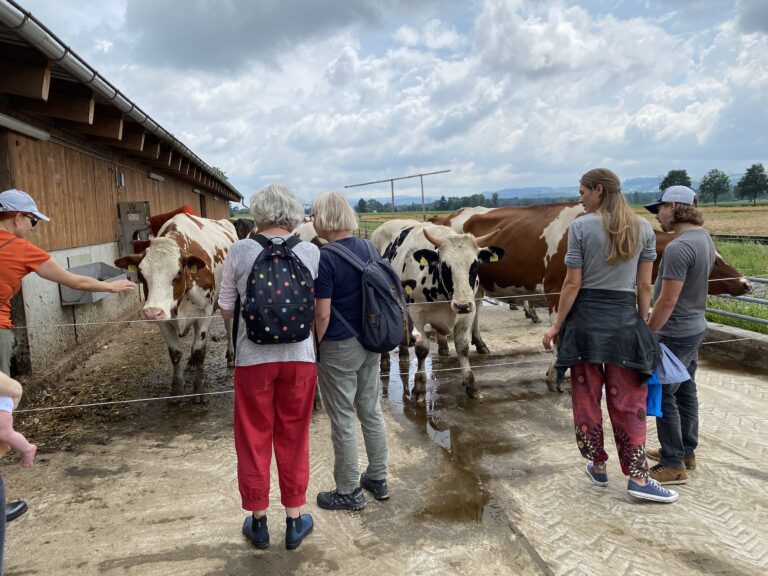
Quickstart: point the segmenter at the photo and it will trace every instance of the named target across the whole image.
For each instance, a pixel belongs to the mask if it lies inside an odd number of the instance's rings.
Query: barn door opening
[[[206,199],[205,195],[203,194],[199,194],[200,204],[200,213],[201,217],[206,218],[207,218]]]

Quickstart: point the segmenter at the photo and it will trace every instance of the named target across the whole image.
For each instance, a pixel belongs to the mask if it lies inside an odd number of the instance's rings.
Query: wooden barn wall
[[[133,160],[121,157],[117,163],[50,141],[39,141],[14,132],[7,132],[6,144],[11,186],[28,192],[35,200],[40,211],[51,218],[51,222],[39,225],[35,231],[35,243],[48,251],[116,241],[118,236],[117,223],[117,203],[128,201],[149,201],[151,215],[167,212],[189,203],[199,214],[201,207],[201,196],[193,192],[193,185],[167,177],[162,182],[148,178],[149,168]],[[205,192],[207,218],[229,218],[229,204]],[[125,187],[117,188],[115,174],[117,170],[125,174]],[[4,148],[0,144],[0,156]]]

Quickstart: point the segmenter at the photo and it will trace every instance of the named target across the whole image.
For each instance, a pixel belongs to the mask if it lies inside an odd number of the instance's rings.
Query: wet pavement
[[[308,511],[315,517],[316,529],[294,553],[282,548],[284,529],[275,473],[269,519],[273,545],[266,551],[255,551],[239,533],[245,513],[240,509],[232,433],[232,394],[213,396],[207,406],[157,402],[97,416],[84,410],[77,422],[99,422],[78,432],[85,440],[63,430],[66,441],[43,455],[31,471],[4,464],[3,473],[10,498],[27,498],[31,510],[10,526],[6,546],[7,574],[284,574],[300,571],[316,574],[764,574],[768,569],[767,486],[768,376],[703,359],[699,375],[702,423],[699,465],[688,484],[679,487],[680,501],[671,505],[640,503],[627,497],[611,439],[607,439],[610,483],[607,488],[591,487],[573,438],[569,393],[549,393],[543,379],[550,356],[539,347],[544,328],[501,306],[483,309],[484,335],[493,355],[470,357],[484,400],[469,400],[462,390],[455,356],[430,359],[426,406],[412,404],[405,381],[413,383],[415,359],[400,362],[394,353],[382,396],[390,442],[390,502],[370,501],[362,513],[326,512],[314,506],[316,491],[332,488],[333,457],[326,413],[315,413],[311,430],[311,468]],[[127,392],[158,397],[166,393],[164,377],[171,374],[159,336],[142,324],[125,330],[101,355],[115,354],[108,364],[119,362],[121,346],[141,342],[145,364],[106,379],[136,386]],[[224,342],[215,343],[207,370],[214,390],[227,391],[231,381],[216,351]],[[70,376],[70,386],[81,386],[105,373],[104,361],[98,370],[89,361]],[[648,433],[652,445],[656,430],[651,418]]]

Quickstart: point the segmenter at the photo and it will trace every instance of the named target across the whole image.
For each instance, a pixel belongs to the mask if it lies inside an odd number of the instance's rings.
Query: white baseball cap
[[[27,193],[16,189],[10,189],[0,193],[0,212],[19,212],[32,214],[37,218],[47,222],[51,220],[48,217],[39,212],[35,202]]]
[[[667,188],[663,191],[657,202],[650,204],[644,206],[650,212],[656,214],[659,210],[661,204],[674,202],[682,204],[695,205],[696,203],[696,193],[689,187],[681,185],[675,185]]]

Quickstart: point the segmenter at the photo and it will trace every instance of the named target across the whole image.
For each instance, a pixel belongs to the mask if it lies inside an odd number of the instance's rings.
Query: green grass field
[[[719,242],[717,247],[723,257],[745,276],[768,278],[768,246],[751,243],[741,243]],[[724,299],[716,297],[708,297],[708,307],[762,319],[768,320],[768,305]],[[707,313],[707,320],[758,332],[768,334],[768,325]],[[768,285],[756,283],[750,296],[768,299]]]

